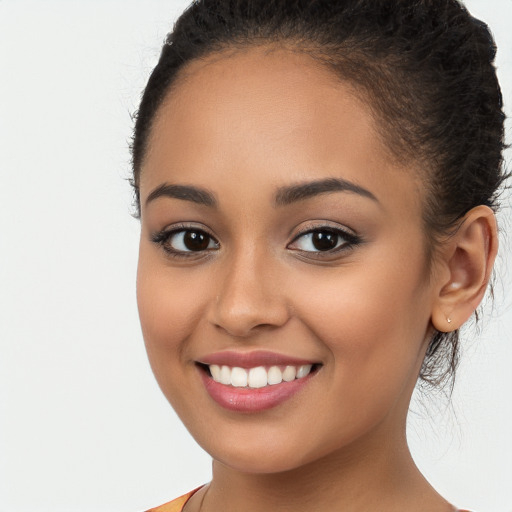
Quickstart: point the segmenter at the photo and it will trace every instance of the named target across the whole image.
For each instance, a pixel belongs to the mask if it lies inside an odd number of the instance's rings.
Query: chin
[[[236,450],[228,453],[224,450],[221,456],[216,457],[215,453],[211,452],[214,462],[218,462],[237,472],[251,474],[267,475],[292,471],[304,466],[306,462],[297,457],[289,456],[279,453],[265,453],[263,457],[261,451],[254,453]]]
[[[338,451],[340,447],[314,442],[314,436],[305,436],[295,431],[295,435],[290,435],[289,431],[285,432],[277,432],[270,430],[256,432],[252,429],[248,429],[253,431],[247,436],[226,435],[215,440],[201,436],[194,436],[203,449],[209,453],[215,463],[219,463],[239,473],[267,475],[294,471],[316,462],[333,452]],[[312,442],[307,444],[308,437]],[[229,438],[230,442],[223,442]]]

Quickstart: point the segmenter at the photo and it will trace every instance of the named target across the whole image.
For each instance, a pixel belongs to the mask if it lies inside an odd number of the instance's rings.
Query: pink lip
[[[206,390],[212,399],[218,404],[226,409],[242,413],[254,413],[270,409],[279,405],[286,401],[296,394],[305,386],[309,383],[314,373],[302,378],[289,382],[283,382],[278,384],[255,389],[249,388],[239,388],[230,386],[215,382],[206,372],[200,369],[199,371]]]
[[[223,351],[208,355],[198,360],[201,363],[209,365],[215,364],[220,366],[224,365],[232,367],[250,368],[260,366],[288,366],[286,365],[298,366],[310,364],[314,364],[316,361],[307,360],[267,351],[238,352],[234,351]]]

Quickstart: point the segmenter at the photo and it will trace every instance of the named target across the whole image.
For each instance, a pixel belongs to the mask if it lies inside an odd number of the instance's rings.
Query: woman
[[[140,318],[149,358],[160,387],[196,440],[214,458],[212,483],[154,511],[368,511],[450,511],[457,510],[432,488],[412,461],[404,428],[411,396],[418,380],[437,386],[453,376],[457,361],[458,329],[473,315],[487,288],[497,250],[496,198],[502,181],[503,120],[501,95],[493,64],[495,48],[486,26],[473,18],[456,0],[382,1],[202,0],[194,3],[178,20],[144,92],[136,123],[133,144],[133,180],[142,226],[137,286]]]

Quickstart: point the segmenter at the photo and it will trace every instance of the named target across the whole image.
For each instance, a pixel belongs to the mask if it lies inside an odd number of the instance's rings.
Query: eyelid
[[[292,242],[298,238],[308,233],[325,230],[326,231],[330,231],[337,232],[347,237],[356,239],[360,238],[358,234],[352,229],[346,226],[330,221],[322,220],[317,221],[310,221],[302,225],[298,231],[298,232],[293,235]]]
[[[212,233],[209,227],[199,222],[178,222],[167,225],[161,229],[157,229],[151,233],[151,237],[156,236],[163,233],[169,233],[181,231],[186,230],[193,230],[202,231],[206,233],[213,238],[216,238]]]
[[[307,256],[309,258],[313,258],[317,259],[322,258],[328,258],[338,254],[352,249],[363,241],[361,237],[350,228],[338,224],[334,225],[330,222],[326,221],[321,221],[318,223],[308,223],[296,234],[294,236],[292,240],[287,246],[287,248]],[[345,243],[343,243],[338,247],[324,251],[319,250],[311,251],[291,247],[297,240],[306,235],[323,231],[337,234],[345,240]]]
[[[201,224],[193,223],[177,223],[165,227],[161,230],[151,233],[150,240],[161,247],[165,252],[169,256],[177,258],[198,258],[207,256],[210,252],[219,248],[220,244],[216,237],[211,232],[207,227]],[[171,248],[165,245],[174,235],[186,231],[195,231],[204,233],[218,246],[214,249],[207,249],[199,251],[183,251]]]
[[[319,259],[332,257],[339,253],[345,252],[352,249],[364,240],[350,228],[330,221],[311,221],[302,225],[299,231],[293,237],[286,247],[288,249],[304,255],[309,258]],[[176,258],[193,258],[198,259],[203,257],[210,256],[212,252],[220,249],[220,243],[208,227],[200,223],[192,223],[182,222],[165,226],[162,230],[151,233],[150,240],[161,247],[168,256]],[[334,233],[340,236],[344,241],[339,247],[335,247],[324,251],[320,250],[308,250],[291,247],[295,242],[305,235],[321,231]],[[195,231],[202,232],[211,239],[216,246],[215,248],[207,248],[199,251],[174,249],[167,243],[174,235],[186,231]]]

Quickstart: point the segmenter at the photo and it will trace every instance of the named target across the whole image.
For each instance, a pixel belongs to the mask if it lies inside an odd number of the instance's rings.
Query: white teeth
[[[305,377],[312,371],[312,364],[307,365],[302,365],[297,367],[289,365],[282,370],[279,366],[271,366],[268,370],[262,366],[246,369],[239,367],[234,367],[214,365],[209,365],[210,372],[213,379],[216,382],[235,387],[261,388],[266,386],[279,384],[284,381],[288,382]]]
[[[257,367],[249,369],[248,386],[252,388],[260,388],[266,386],[268,382],[267,377],[267,370],[263,367]]]
[[[220,382],[223,384],[227,385],[231,384],[231,369],[227,366],[223,366],[221,367],[220,376]]]
[[[310,372],[312,368],[312,365],[303,365],[298,368],[296,378],[302,378],[308,375]]]
[[[280,369],[276,366],[272,366],[268,371],[267,380],[269,385],[273,385],[281,383],[283,379],[283,375]]]
[[[221,372],[220,367],[217,365],[210,365],[209,369],[213,378],[216,382],[220,382],[220,378]]]
[[[234,367],[231,371],[231,384],[236,387],[246,387],[248,382],[248,375],[246,370],[242,368],[236,367]]]
[[[296,368],[293,366],[287,366],[284,371],[283,374],[283,380],[287,382],[289,382],[295,380],[296,376]]]

